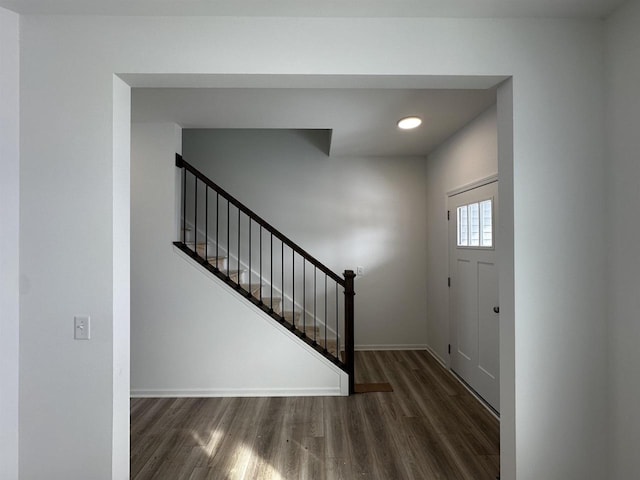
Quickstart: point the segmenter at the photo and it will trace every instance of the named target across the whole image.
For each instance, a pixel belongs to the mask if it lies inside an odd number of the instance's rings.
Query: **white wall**
[[[427,342],[430,350],[441,359],[443,363],[448,364],[449,324],[449,295],[447,281],[449,274],[447,204],[447,192],[498,173],[497,118],[497,108],[493,106],[476,118],[444,143],[427,158],[427,200],[426,204],[427,236],[426,248],[427,256],[427,288],[426,292],[427,306]]]
[[[426,287],[425,264],[426,223],[423,213],[425,201],[425,159],[416,157],[329,158],[317,145],[322,145],[323,133],[280,130],[224,130],[186,129],[183,136],[184,158],[340,276],[345,270],[363,266],[366,274],[356,278],[355,309],[356,313],[355,336],[356,348],[424,348],[427,336],[424,327],[426,304],[424,293]]]
[[[8,480],[18,479],[18,411],[19,395],[18,372],[19,346],[19,147],[19,16],[0,7],[0,172],[0,256],[0,478]]]
[[[497,112],[498,170],[501,177],[498,187],[501,204],[498,217],[499,222],[498,235],[501,241],[497,262],[499,278],[500,331],[500,439],[501,471],[511,471],[512,462],[517,456],[517,439],[516,430],[511,426],[516,424],[516,364],[514,360],[516,356],[515,347],[515,324],[512,320],[515,312],[514,251],[514,184],[511,180],[514,176],[514,135],[513,78],[501,83],[497,93]]]
[[[21,365],[20,462],[23,478],[111,478],[113,410],[113,176],[113,73],[189,73],[240,75],[305,74],[313,81],[320,75],[335,75],[357,84],[358,75],[412,75],[425,80],[434,75],[513,75],[513,177],[514,199],[514,310],[500,315],[515,337],[500,340],[514,345],[515,357],[503,360],[516,365],[516,377],[502,378],[516,413],[501,426],[513,434],[516,454],[502,457],[503,479],[561,479],[604,478],[606,415],[605,282],[592,272],[604,270],[604,239],[592,226],[604,223],[603,84],[602,24],[598,21],[501,19],[182,18],[26,16],[21,18],[21,272],[25,281],[20,330]],[[74,313],[92,314],[94,339],[89,342],[73,342],[71,325]],[[163,77],[166,86],[179,86],[186,76]],[[538,239],[540,211],[547,236],[543,246]],[[131,81],[155,84],[156,76],[137,76]]]
[[[112,422],[112,478],[128,478],[130,453],[129,430],[126,426],[129,422],[130,366],[130,308],[131,304],[130,263],[130,246],[131,242],[130,221],[131,190],[130,169],[131,131],[130,125],[131,111],[131,88],[114,74],[113,81],[113,227],[112,233],[113,245],[112,285],[113,291],[113,362],[112,383],[113,393]]]
[[[607,115],[608,153],[607,158],[609,203],[608,222],[605,229],[608,234],[609,266],[609,286],[608,321],[610,332],[608,348],[610,353],[609,378],[611,428],[610,455],[611,462],[609,478],[621,480],[636,477],[640,468],[640,458],[637,453],[638,440],[640,436],[640,419],[637,406],[640,395],[640,379],[638,371],[640,352],[637,347],[637,340],[640,336],[639,312],[640,308],[640,256],[634,252],[640,233],[637,211],[640,200],[639,182],[640,178],[640,138],[639,134],[640,116],[640,97],[637,92],[640,81],[640,1],[631,1],[606,22],[607,94]]]
[[[131,364],[132,394],[156,396],[243,395],[337,395],[347,384],[346,374],[318,354],[311,351],[268,316],[259,311],[222,282],[191,262],[171,244],[179,235],[175,227],[176,181],[175,153],[180,151],[181,130],[175,124],[133,124],[132,138],[132,192],[131,215],[132,281]]]

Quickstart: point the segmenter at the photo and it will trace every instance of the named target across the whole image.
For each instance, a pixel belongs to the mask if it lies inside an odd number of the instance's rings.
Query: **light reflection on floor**
[[[252,447],[241,441],[238,441],[229,456],[231,460],[224,470],[224,472],[218,471],[214,477],[210,475],[201,478],[224,478],[226,480],[287,480],[270,464],[266,460],[256,453]],[[200,448],[210,459],[214,459],[220,447],[225,440],[225,432],[219,429],[215,429],[212,433],[208,441],[204,439],[196,432],[191,432],[193,438]],[[205,473],[205,466],[201,467],[196,467],[191,477],[197,476],[200,473]],[[247,472],[254,461],[260,465],[255,466],[252,472]],[[255,476],[255,471],[259,471],[259,477]],[[300,445],[301,450],[305,448]]]

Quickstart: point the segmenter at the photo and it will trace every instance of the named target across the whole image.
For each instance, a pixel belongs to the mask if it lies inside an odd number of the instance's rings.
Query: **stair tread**
[[[309,325],[305,325],[303,328],[305,332],[308,336],[312,336],[312,335],[315,331],[316,337],[320,332],[320,327],[318,326]]]
[[[281,299],[277,298],[272,299],[269,297],[262,297],[261,302],[265,305],[274,308],[274,310],[279,310],[279,309],[281,305]],[[260,299],[259,295],[257,295],[257,298]]]
[[[261,300],[265,303],[268,301],[278,302],[278,303],[282,301],[282,298],[280,297],[274,297],[266,296],[262,296]]]
[[[240,276],[246,271],[244,270],[224,269],[220,269],[220,272],[232,279],[233,279],[234,282],[239,283]]]
[[[286,310],[281,313],[281,315],[288,321],[294,323],[298,322],[298,321],[300,317],[300,312],[294,312],[290,310]]]
[[[215,252],[215,244],[202,242],[198,242],[197,244],[192,241],[188,241],[184,243],[190,248],[193,249],[194,245],[197,249],[204,249],[206,243],[208,252]]]

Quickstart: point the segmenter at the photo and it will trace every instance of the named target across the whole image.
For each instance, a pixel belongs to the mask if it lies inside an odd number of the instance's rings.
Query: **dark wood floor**
[[[357,382],[390,382],[394,389],[393,393],[369,393],[344,397],[131,399],[131,479],[244,479],[249,480],[334,479],[419,480],[442,479],[494,480],[499,472],[499,423],[446,370],[427,353],[422,351],[393,351],[389,352],[356,352]]]

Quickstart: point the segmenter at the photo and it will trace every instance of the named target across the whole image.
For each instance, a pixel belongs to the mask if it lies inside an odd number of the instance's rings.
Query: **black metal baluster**
[[[208,192],[209,188],[205,183],[205,243],[204,252],[205,264],[209,263],[208,262]]]
[[[306,260],[303,256],[303,284],[302,288],[303,292],[303,305],[302,309],[303,321],[303,331],[306,337]]]
[[[218,269],[219,255],[219,194],[220,193],[216,192],[216,250],[215,254],[216,258],[215,263],[216,261],[216,269]]]
[[[313,295],[314,303],[313,308],[314,316],[313,314],[314,332],[314,344],[318,343],[317,342],[317,268],[314,264],[314,297]]]
[[[336,282],[335,294],[336,298],[336,349],[337,347],[336,353],[336,355],[339,359],[340,353],[339,330],[339,320],[338,299],[338,286]]]
[[[325,272],[325,286],[324,295],[325,299],[324,314],[325,318],[324,319],[324,347],[325,353],[327,350],[327,339],[328,341],[327,334],[327,322],[328,320],[327,315],[328,311],[327,302],[328,297],[327,284],[327,275]]]
[[[237,261],[237,268],[238,274],[237,283],[239,287],[240,281],[240,245],[241,247],[240,234],[241,229],[240,220],[240,209],[238,206],[238,215],[237,228],[238,232],[237,234],[238,238]]]
[[[196,254],[198,254],[197,247],[197,206],[198,202],[197,195],[197,185],[198,181],[197,176],[194,175],[195,184],[194,189],[194,198],[195,202],[194,211],[194,250]]]
[[[230,201],[227,199],[227,239],[226,247],[227,251],[227,262],[226,260],[227,268],[227,278],[229,278],[230,268],[230,263],[231,259],[230,254],[231,254],[230,249]]]
[[[184,167],[182,170],[183,175],[182,200],[183,211],[182,226],[182,241],[186,246],[186,180],[187,172]]]
[[[295,274],[295,252],[293,248],[292,249],[292,324],[294,330],[295,328]]]
[[[260,224],[259,235],[260,235],[259,242],[259,281],[261,285],[262,283],[263,278],[262,263],[262,254],[263,256],[262,247],[262,224]],[[260,303],[262,304],[263,297],[262,288],[261,286],[260,291]]]
[[[273,312],[273,257],[273,233],[271,233],[270,236],[270,286],[271,290],[270,295],[270,311]]]
[[[248,217],[249,225],[249,237],[248,235],[249,240],[248,245],[249,243],[249,255],[248,272],[249,280],[248,278],[249,290],[249,296],[252,296],[252,290],[251,286],[252,284],[251,280],[252,274],[252,234],[251,236],[252,230],[252,224],[251,217]]]
[[[284,243],[285,242],[281,241],[281,313],[283,317],[285,312],[284,292],[285,288],[284,283]]]

